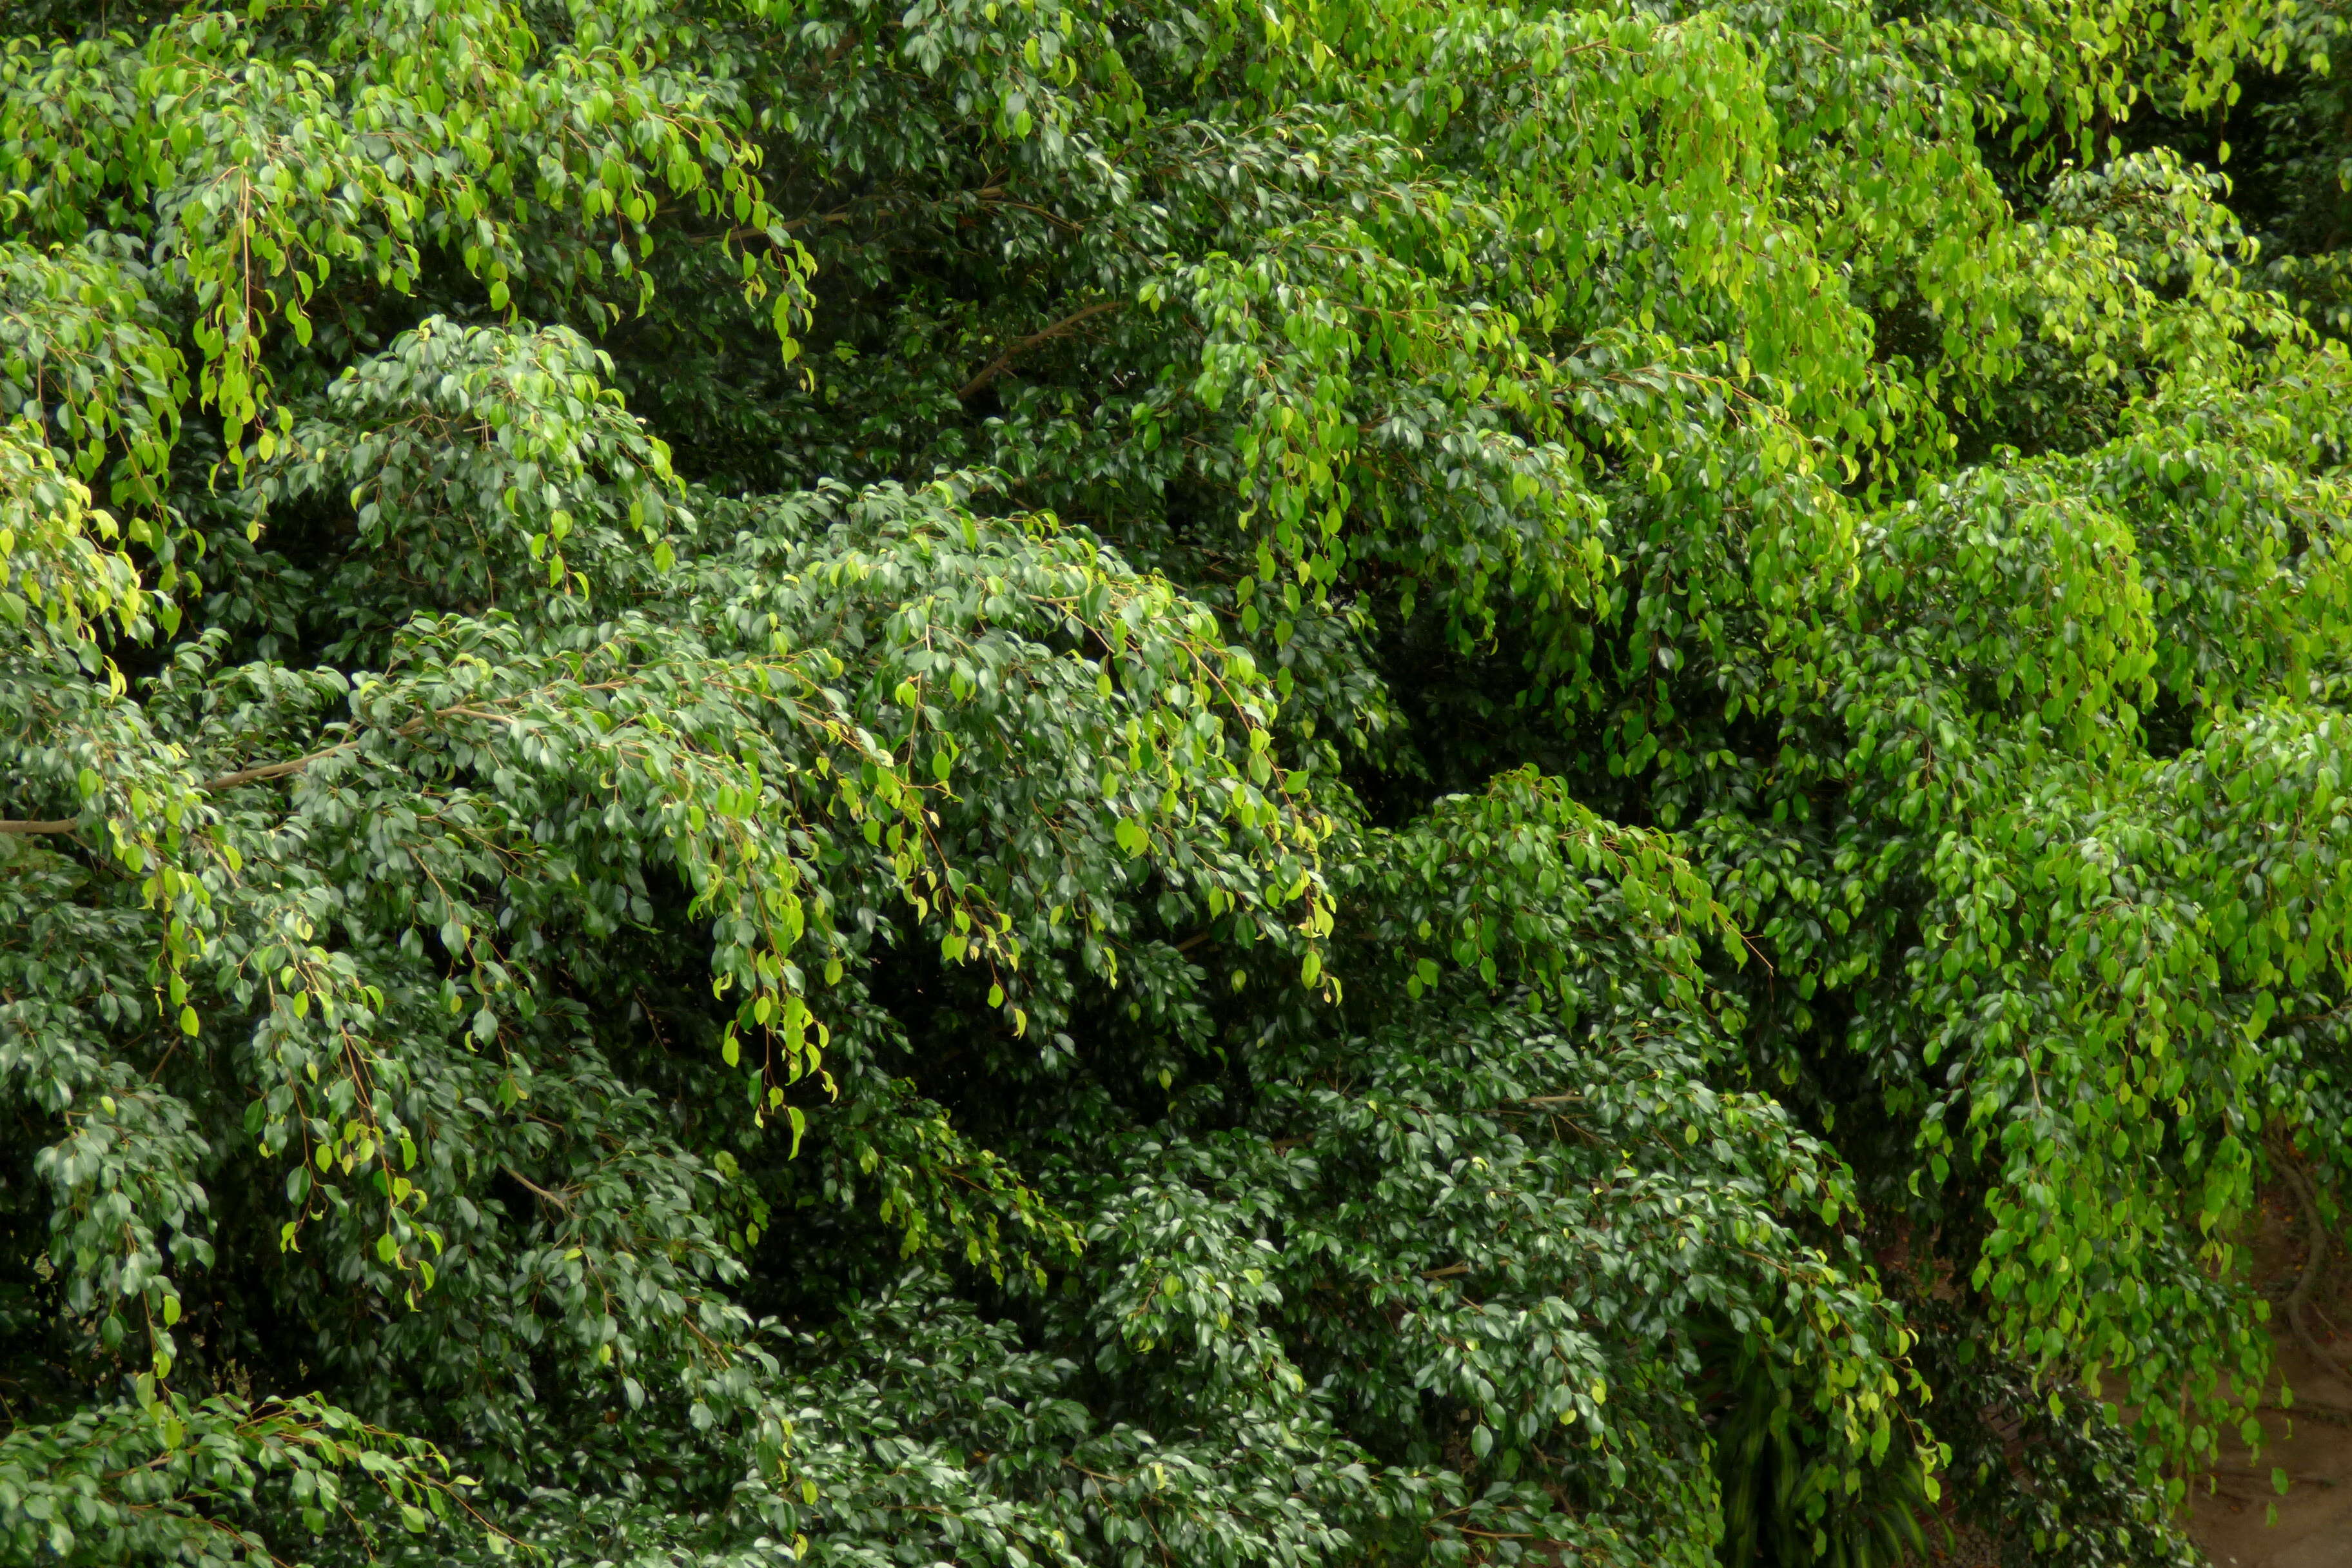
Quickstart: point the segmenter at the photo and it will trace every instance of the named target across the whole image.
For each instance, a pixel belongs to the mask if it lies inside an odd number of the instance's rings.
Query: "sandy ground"
[[[2276,1384],[2261,1419],[2266,1436],[2258,1455],[2233,1434],[2225,1440],[2217,1473],[2192,1493],[2188,1529],[2215,1568],[2352,1568],[2352,1258],[2339,1244],[2317,1281],[2305,1321],[2321,1353],[2315,1358],[2287,1325],[2281,1305],[2305,1268],[2310,1233],[2293,1190],[2272,1193],[2247,1237],[2254,1274],[2273,1303],[2277,1365],[2294,1394],[2293,1410],[2276,1409]],[[1951,1546],[1930,1558],[1938,1568],[1987,1568],[2000,1560],[1993,1545],[1962,1524]],[[2289,1490],[2279,1495],[2273,1482],[2273,1467],[2288,1472]]]
[[[2298,1403],[2295,1413],[2266,1412],[2263,1421],[2270,1435],[2261,1457],[2251,1459],[2243,1444],[2230,1443],[2211,1493],[2200,1487],[2192,1510],[2191,1531],[2217,1568],[2352,1568],[2352,1381],[2338,1369],[2320,1368],[2288,1334],[2281,1346],[2281,1363]],[[2277,1495],[2270,1479],[2273,1466],[2288,1471],[2291,1485],[2284,1497]],[[2352,1360],[2352,1340],[2326,1345],[2323,1332],[2323,1347]],[[2275,1521],[2266,1520],[2270,1503],[2277,1505]]]
[[[2268,1436],[2258,1458],[2233,1437],[2226,1443],[2213,1489],[2196,1489],[2189,1530],[2217,1568],[2352,1568],[2352,1271],[2339,1251],[2320,1280],[2306,1322],[2326,1360],[2315,1360],[2282,1320],[2274,1322],[2280,1366],[2295,1400],[2293,1411],[2265,1410],[2262,1419]],[[2302,1269],[2308,1236],[2288,1193],[2280,1193],[2265,1208],[2252,1244],[2260,1276],[2278,1281],[2280,1297]],[[2289,1473],[2290,1489],[2281,1497],[2271,1481],[2273,1466]]]

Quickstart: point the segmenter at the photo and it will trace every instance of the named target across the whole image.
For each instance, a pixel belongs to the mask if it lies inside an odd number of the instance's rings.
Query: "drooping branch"
[[[1020,355],[1039,345],[1067,334],[1087,320],[1118,309],[1127,301],[1120,300],[1110,300],[1091,304],[1040,331],[1013,342],[959,390],[956,395],[960,401],[968,401],[1006,371]]]

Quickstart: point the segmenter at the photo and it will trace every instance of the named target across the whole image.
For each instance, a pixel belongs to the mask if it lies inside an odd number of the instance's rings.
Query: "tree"
[[[1895,1560],[1957,1487],[2017,1561],[2189,1562],[2169,1510],[2274,1376],[2237,1234],[2269,1173],[2331,1208],[2345,1179],[2352,872],[2345,864],[2347,365],[2317,205],[2266,214],[2300,258],[2270,271],[2200,149],[2252,71],[2273,104],[2320,100],[2332,25],[2232,0],[2160,7],[1454,6],[399,0],[213,12],[43,0],[0,54],[0,1084],[11,1115],[0,1172],[0,1511],[10,1561],[480,1559],[1150,1564]],[[2261,165],[2326,155],[2325,121],[2304,111]]]

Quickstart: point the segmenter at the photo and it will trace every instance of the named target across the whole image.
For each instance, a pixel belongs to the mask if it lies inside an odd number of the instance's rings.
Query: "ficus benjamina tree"
[[[1403,4],[1403,0],[381,0],[222,6],[21,0],[0,47],[0,1559],[9,1563],[478,1562],[1165,1568],[1897,1562],[1967,1517],[2013,1563],[2189,1563],[2179,1504],[2281,1378],[2245,1237],[2258,1191],[2289,1182],[2326,1227],[2352,1173],[2352,644],[2340,10],[2276,0]]]

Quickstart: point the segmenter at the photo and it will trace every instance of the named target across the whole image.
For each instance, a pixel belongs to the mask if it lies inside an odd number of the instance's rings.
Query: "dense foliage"
[[[2342,559],[2352,409],[2345,15],[2325,5],[1769,0],[1552,9],[1350,0],[1066,6],[1052,0],[258,0],[235,11],[22,0],[0,72],[0,1560],[37,1563],[425,1561],[1167,1565],[1896,1561],[1964,1513],[2015,1563],[2189,1563],[2175,1505],[2277,1377],[2242,1234],[2258,1189],[2290,1180],[2329,1215],[2352,1167],[2352,573]]]

